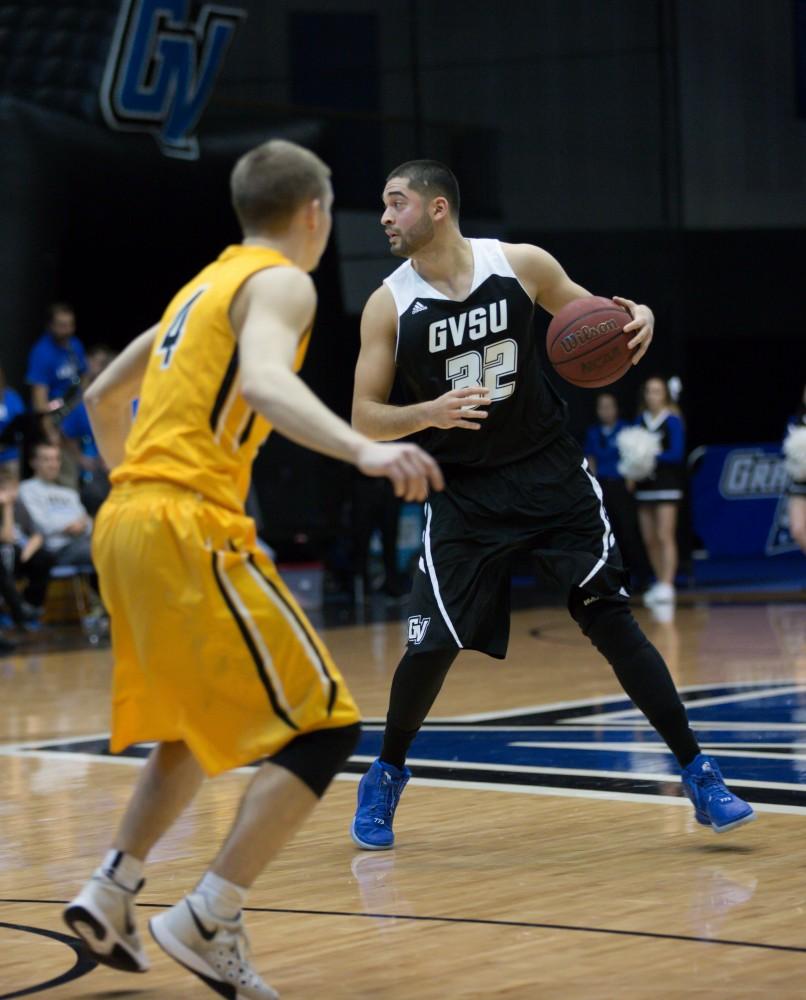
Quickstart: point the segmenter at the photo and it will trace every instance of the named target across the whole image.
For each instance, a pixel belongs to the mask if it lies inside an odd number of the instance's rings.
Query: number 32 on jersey
[[[518,346],[514,339],[505,339],[485,345],[483,354],[479,351],[469,351],[446,360],[446,377],[451,383],[452,389],[457,389],[478,386],[483,386],[490,390],[490,401],[504,400],[513,393],[515,388],[515,381],[501,382],[505,378],[517,373]]]

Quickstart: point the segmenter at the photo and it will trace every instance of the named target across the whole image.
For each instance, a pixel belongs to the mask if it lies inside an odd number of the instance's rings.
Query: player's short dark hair
[[[402,177],[408,180],[409,186],[419,194],[431,198],[441,195],[447,200],[453,217],[458,218],[460,209],[460,195],[458,182],[452,171],[444,164],[438,161],[427,159],[419,159],[405,162],[390,172],[387,178],[387,182],[395,177]]]
[[[244,232],[272,231],[283,227],[300,206],[325,194],[331,170],[315,153],[292,142],[275,138],[249,151],[238,160],[231,174],[230,183],[233,206]]]

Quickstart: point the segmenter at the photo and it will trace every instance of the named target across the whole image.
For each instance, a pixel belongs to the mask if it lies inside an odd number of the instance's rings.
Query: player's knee
[[[569,610],[582,631],[587,636],[594,646],[610,660],[616,657],[627,655],[649,643],[635,619],[629,607],[625,602],[605,599],[577,590],[569,600]]]
[[[291,772],[308,786],[317,797],[322,797],[330,783],[356,748],[360,737],[361,729],[359,722],[349,726],[318,730],[298,736],[270,759],[272,763],[280,766]]]

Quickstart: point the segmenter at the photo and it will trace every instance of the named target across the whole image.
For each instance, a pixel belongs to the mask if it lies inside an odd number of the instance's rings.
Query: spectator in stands
[[[87,367],[85,353],[82,343],[75,335],[76,323],[74,309],[65,303],[54,303],[49,310],[47,329],[34,345],[29,355],[27,381],[31,388],[31,403],[35,412],[46,415],[52,407],[48,405],[56,400],[70,401],[80,390],[81,378]],[[55,443],[58,439],[58,431],[46,416],[44,426],[48,439]]]
[[[0,367],[0,476],[11,476],[14,480],[19,480],[20,468],[20,456],[19,441],[24,433],[23,418],[26,412],[26,407],[20,395],[12,388],[7,385],[4,371]]]
[[[619,454],[615,439],[619,431],[627,426],[627,422],[620,418],[618,404],[614,395],[608,392],[598,394],[596,401],[597,423],[588,428],[585,436],[584,451],[592,473],[601,482],[621,477],[617,469]]]
[[[28,628],[35,624],[42,613],[52,558],[44,547],[44,536],[37,531],[29,514],[18,498],[18,482],[5,473],[0,480],[0,594],[17,628]],[[24,594],[19,593],[16,583],[16,579],[25,579],[27,584]]]
[[[58,479],[61,462],[60,448],[43,441],[35,446],[31,462],[34,476],[20,483],[19,495],[37,530],[44,538],[44,546],[56,565],[91,565],[91,536],[92,522],[81,501],[77,490],[60,485]]]
[[[65,449],[70,453],[79,470],[79,487],[81,500],[91,516],[95,515],[108,494],[110,487],[107,471],[101,458],[97,447],[84,403],[80,401],[61,421],[60,427],[64,440]],[[115,357],[114,351],[104,345],[97,345],[90,350],[87,356],[88,369],[83,383],[85,390]]]
[[[806,385],[804,385],[798,410],[789,420],[784,448],[787,459],[786,463],[791,479],[788,489],[788,514],[790,535],[806,555]]]
[[[619,431],[628,426],[627,421],[620,418],[618,402],[612,393],[606,392],[598,394],[596,401],[597,423],[587,429],[584,445],[584,451],[591,470],[601,485],[605,507],[625,563],[631,572],[635,587],[646,583],[650,571],[638,527],[635,501],[627,488],[624,478],[618,471],[619,455],[616,440]]]
[[[643,595],[646,604],[673,603],[676,597],[674,584],[678,563],[678,552],[676,536],[678,507],[682,499],[685,480],[685,430],[679,411],[673,401],[666,381],[659,377],[651,377],[643,384],[640,397],[642,408],[637,424],[658,436],[660,447],[654,471],[646,478],[634,484],[634,494],[638,507],[638,516],[641,533],[657,582]]]

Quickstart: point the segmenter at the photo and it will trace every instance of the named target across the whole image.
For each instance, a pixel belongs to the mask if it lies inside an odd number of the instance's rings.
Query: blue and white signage
[[[798,549],[788,530],[786,488],[788,481],[780,444],[757,444],[744,446],[708,446],[698,465],[691,484],[691,496],[694,527],[712,557],[730,557],[771,556]]]
[[[240,21],[247,15],[244,9],[206,3],[193,17],[190,0],[123,0],[101,87],[100,100],[103,117],[116,130],[152,132],[165,155],[187,159],[198,159],[198,142],[193,133],[210,96],[227,51]]]

